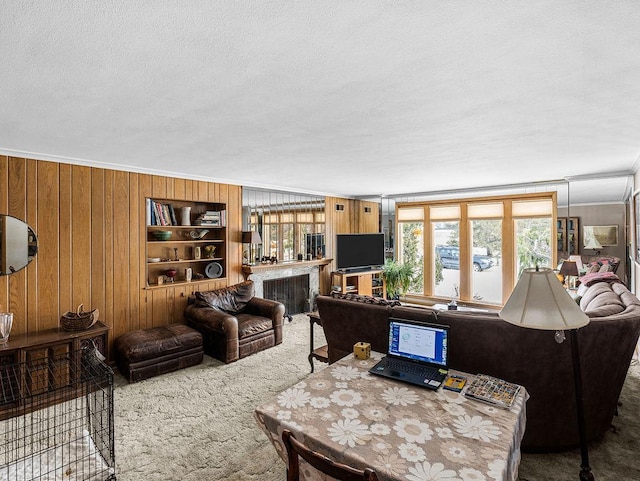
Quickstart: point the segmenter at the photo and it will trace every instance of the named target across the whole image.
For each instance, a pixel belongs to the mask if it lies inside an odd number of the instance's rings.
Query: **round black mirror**
[[[32,228],[27,224],[21,220],[12,216],[0,214],[0,275],[6,275],[14,273],[27,266],[30,261],[34,258],[37,252],[37,238]]]

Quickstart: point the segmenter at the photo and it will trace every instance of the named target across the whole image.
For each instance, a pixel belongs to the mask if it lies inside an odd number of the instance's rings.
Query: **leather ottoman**
[[[203,348],[202,335],[197,331],[185,325],[179,324],[171,324],[166,326],[131,331],[120,336],[116,339],[114,344],[118,369],[131,383],[198,364],[203,361]]]

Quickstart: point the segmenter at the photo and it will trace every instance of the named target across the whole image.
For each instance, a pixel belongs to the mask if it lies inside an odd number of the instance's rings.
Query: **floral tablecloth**
[[[367,372],[383,355],[374,352],[369,360],[359,360],[350,355],[289,388],[270,401],[255,409],[255,418],[285,462],[287,455],[281,440],[282,429],[288,428],[305,444],[337,461],[361,468],[372,466],[381,480],[438,481],[516,481],[520,459],[520,444],[525,429],[527,392],[523,387],[510,411],[466,398],[463,394],[441,389],[434,391],[372,375]],[[301,461],[301,478],[308,480],[329,479]],[[469,383],[473,376],[465,373]]]

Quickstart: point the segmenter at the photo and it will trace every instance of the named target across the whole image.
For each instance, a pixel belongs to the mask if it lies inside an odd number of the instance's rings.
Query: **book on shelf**
[[[173,204],[157,202],[152,199],[146,199],[146,215],[147,225],[154,226],[176,226],[180,225],[176,217],[175,210]],[[193,223],[193,225],[203,226],[226,227],[226,210],[214,211],[210,209],[205,212],[200,214]]]
[[[171,226],[178,225],[173,205],[168,203],[162,204],[151,199],[147,199],[146,205],[147,211],[146,215],[147,221],[147,225],[156,226]]]
[[[464,393],[467,397],[499,407],[509,409],[513,404],[520,390],[520,386],[516,384],[494,377],[482,374],[478,374],[471,382]]]
[[[194,225],[207,226],[213,226],[222,227],[226,226],[226,209],[221,211],[207,211],[204,213],[199,215],[194,221]]]

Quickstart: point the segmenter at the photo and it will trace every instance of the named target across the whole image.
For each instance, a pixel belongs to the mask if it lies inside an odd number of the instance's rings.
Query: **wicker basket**
[[[62,315],[60,322],[61,322],[61,327],[66,331],[78,331],[85,330],[93,326],[98,319],[99,313],[98,308],[85,313],[83,309],[83,304],[80,304],[75,312],[68,312]]]

